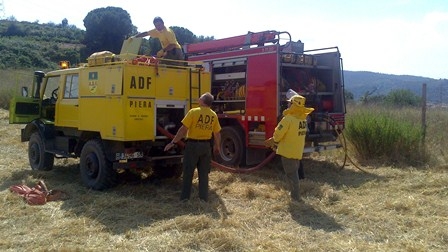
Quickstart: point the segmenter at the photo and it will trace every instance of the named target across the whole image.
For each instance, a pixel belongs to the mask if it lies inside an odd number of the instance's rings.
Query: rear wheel
[[[243,139],[241,135],[235,127],[227,127],[229,126],[221,128],[221,146],[219,156],[217,157],[217,161],[222,164],[235,166],[240,165],[244,156],[244,152]]]
[[[96,139],[87,142],[83,147],[80,158],[80,171],[82,180],[85,185],[89,188],[96,190],[101,190],[106,189],[112,187],[116,185],[118,180],[117,172],[113,170],[111,162],[107,160],[104,149],[100,140]]]
[[[41,136],[38,132],[34,132],[31,136],[29,141],[28,148],[28,152],[29,162],[31,166],[32,170],[40,170],[45,171],[52,170],[54,163],[54,154],[45,152],[45,147]]]

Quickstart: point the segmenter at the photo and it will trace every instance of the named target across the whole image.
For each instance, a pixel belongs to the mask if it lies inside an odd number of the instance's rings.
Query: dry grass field
[[[27,143],[20,143],[20,126],[8,124],[8,112],[0,109],[0,197],[1,201],[0,220],[0,251],[334,251],[448,251],[448,169],[445,164],[422,168],[364,167],[368,174],[350,165],[340,170],[324,155],[305,160],[306,179],[301,182],[302,203],[291,203],[278,160],[251,174],[234,174],[214,169],[210,174],[210,203],[199,202],[196,188],[189,203],[179,203],[180,180],[171,180],[156,184],[123,179],[122,183],[116,188],[101,192],[88,190],[81,184],[79,172],[75,160],[57,160],[53,171],[47,172],[31,171],[27,158]],[[63,190],[71,197],[62,201],[53,201],[41,206],[29,206],[21,198],[8,190],[11,185],[22,184],[34,186],[39,179],[43,179],[49,188]]]

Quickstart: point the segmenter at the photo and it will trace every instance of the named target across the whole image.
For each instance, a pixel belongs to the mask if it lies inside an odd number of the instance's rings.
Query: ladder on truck
[[[202,94],[201,85],[201,76],[202,66],[196,65],[195,64],[195,68],[198,69],[197,75],[198,73],[197,83],[194,83],[193,78],[193,73],[192,68],[189,68],[189,88],[190,90],[189,95],[190,109],[194,107],[198,107],[199,105],[199,99]]]
[[[273,31],[264,31],[262,32],[249,32],[245,35],[236,36],[222,39],[212,40],[191,44],[187,44],[183,46],[184,52],[187,56],[190,55],[204,54],[209,53],[223,51],[227,51],[234,50],[242,48],[248,48],[253,45],[263,46],[266,43],[277,43],[279,40],[278,35],[283,32]]]

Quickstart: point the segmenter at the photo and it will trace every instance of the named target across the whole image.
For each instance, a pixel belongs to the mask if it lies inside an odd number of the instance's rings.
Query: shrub
[[[379,160],[387,164],[396,165],[404,164],[417,166],[425,163],[428,159],[423,140],[424,138],[424,133],[421,127],[415,126],[415,120],[406,117],[406,113],[401,110],[387,110],[377,107],[373,110],[371,105],[369,108],[361,109],[352,113],[347,117],[345,134],[349,142],[353,145],[355,153],[360,160]]]
[[[7,110],[9,110],[9,103],[12,97],[13,97],[14,91],[13,89],[0,89],[0,108]]]

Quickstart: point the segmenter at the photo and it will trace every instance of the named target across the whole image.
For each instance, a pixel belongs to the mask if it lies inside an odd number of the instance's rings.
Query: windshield
[[[52,76],[47,78],[47,82],[45,86],[45,90],[44,94],[43,99],[50,98],[52,97],[52,92],[58,88],[59,84],[59,82],[60,76]]]

